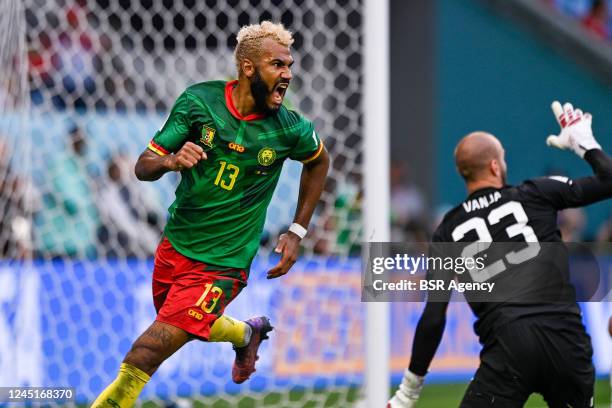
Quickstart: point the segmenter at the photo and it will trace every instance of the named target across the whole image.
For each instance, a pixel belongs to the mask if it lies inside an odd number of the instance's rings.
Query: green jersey
[[[278,181],[284,161],[288,158],[305,162],[315,159],[324,147],[314,130],[313,124],[296,113],[282,106],[276,115],[264,116],[256,113],[243,118],[233,105],[231,95],[236,82],[210,81],[191,86],[177,99],[165,124],[149,144],[149,149],[161,155],[177,152],[188,141],[198,144],[206,151],[208,159],[200,161],[196,166],[181,172],[181,180],[177,188],[175,200],[169,209],[170,215],[164,233],[175,249],[185,256],[214,265],[248,269],[258,249],[267,209]]]

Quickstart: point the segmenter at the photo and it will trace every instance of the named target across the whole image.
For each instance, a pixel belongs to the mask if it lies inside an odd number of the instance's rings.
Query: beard
[[[250,90],[255,102],[256,109],[266,115],[272,115],[277,113],[280,107],[270,107],[267,102],[268,98],[272,92],[268,87],[261,77],[259,71],[255,70],[254,76],[250,81]]]

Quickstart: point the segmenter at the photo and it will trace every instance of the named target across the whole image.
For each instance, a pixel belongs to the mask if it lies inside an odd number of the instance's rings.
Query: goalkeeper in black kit
[[[476,131],[464,137],[458,144],[455,151],[456,167],[466,183],[468,198],[446,214],[434,235],[431,243],[510,242],[523,242],[523,251],[513,252],[512,260],[507,256],[485,280],[502,280],[505,274],[520,274],[538,254],[528,249],[541,243],[561,243],[561,236],[557,226],[557,211],[571,207],[580,207],[612,197],[612,160],[601,148],[591,132],[591,116],[567,103],[554,102],[551,107],[561,127],[560,135],[547,138],[548,146],[571,150],[591,166],[594,175],[573,180],[557,176],[530,179],[517,186],[506,186],[506,166],[503,146],[493,135]],[[522,407],[531,393],[541,393],[550,407],[579,408],[593,407],[594,371],[590,338],[581,322],[581,314],[572,290],[560,301],[549,301],[545,298],[527,302],[520,296],[507,298],[504,302],[493,301],[485,302],[466,299],[477,318],[474,328],[483,347],[480,356],[480,363],[459,407]],[[396,392],[388,403],[388,408],[407,408],[416,406],[428,369],[443,335],[450,292],[435,298],[431,293],[415,332],[410,363]],[[550,268],[532,267],[528,279],[514,279],[513,283],[516,294],[545,290],[564,278]],[[476,205],[486,201],[487,205]]]

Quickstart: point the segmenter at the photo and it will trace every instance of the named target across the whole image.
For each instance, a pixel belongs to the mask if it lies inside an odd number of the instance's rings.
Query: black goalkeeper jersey
[[[482,252],[486,242],[490,242],[492,246],[501,244],[502,253],[487,260],[484,275],[457,274],[443,271],[438,277],[449,279],[495,282],[501,289],[494,301],[465,292],[466,299],[477,318],[475,330],[484,345],[491,340],[495,332],[504,325],[523,316],[562,314],[579,315],[580,311],[577,305],[569,279],[567,257],[557,225],[557,211],[567,208],[583,206],[612,197],[612,159],[602,151],[593,149],[586,153],[585,159],[594,170],[595,175],[574,180],[556,176],[539,178],[528,180],[517,186],[506,186],[502,188],[485,188],[474,192],[465,200],[446,214],[433,236],[432,248],[450,246],[466,256],[465,247],[474,246],[466,255],[477,257]],[[430,293],[428,302],[416,330],[410,367],[411,371],[419,375],[425,374],[442,336],[449,292],[433,294],[444,296],[437,299]],[[512,245],[510,258],[508,258],[507,245]],[[473,245],[477,240],[484,244]],[[466,245],[448,244],[462,242]]]
[[[475,330],[483,342],[499,327],[522,316],[551,313],[580,313],[569,281],[568,258],[557,225],[557,211],[580,203],[581,196],[572,180],[560,177],[531,179],[517,186],[507,186],[500,189],[486,188],[476,191],[448,213],[434,234],[433,241],[442,243],[459,242],[466,244],[451,247],[457,251],[444,255],[477,257],[483,254],[486,258],[485,276],[480,279],[467,273],[460,274],[445,272],[445,280],[457,278],[460,282],[494,282],[496,291],[490,294],[466,291],[464,295],[476,317]],[[491,247],[479,246],[465,252],[467,244],[477,241],[495,242]],[[513,252],[515,260],[508,261],[508,252]],[[501,242],[514,244],[497,244]]]

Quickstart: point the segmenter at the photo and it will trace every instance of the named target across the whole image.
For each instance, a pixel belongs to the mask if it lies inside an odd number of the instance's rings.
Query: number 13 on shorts
[[[209,282],[204,285],[205,289],[204,291],[194,306],[200,307],[206,313],[211,313],[215,308],[217,304],[223,293],[223,290]]]

